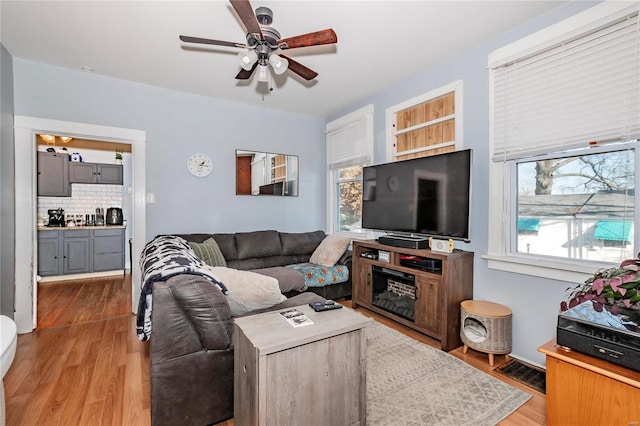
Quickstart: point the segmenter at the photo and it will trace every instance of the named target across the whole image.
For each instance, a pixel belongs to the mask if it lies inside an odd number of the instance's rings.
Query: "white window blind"
[[[354,165],[371,164],[372,159],[371,146],[369,134],[369,123],[367,118],[363,118],[354,122],[345,125],[326,134],[327,148],[327,168],[333,170]]]
[[[491,68],[493,91],[493,161],[501,161],[589,146],[591,141],[599,144],[636,139],[640,136],[640,28],[638,11],[628,16],[544,50]]]

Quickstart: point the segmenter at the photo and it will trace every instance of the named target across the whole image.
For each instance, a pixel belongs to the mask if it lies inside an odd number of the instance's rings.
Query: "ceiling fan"
[[[280,34],[276,29],[270,26],[273,20],[273,12],[268,7],[259,7],[254,12],[249,0],[229,0],[244,26],[246,31],[246,43],[239,43],[181,35],[179,37],[182,42],[206,44],[239,48],[243,49],[239,54],[242,68],[235,78],[242,80],[249,79],[259,66],[259,72],[258,77],[259,81],[268,81],[267,72],[267,67],[269,64],[277,75],[282,74],[288,69],[307,80],[314,80],[318,73],[288,57],[278,52],[282,50],[320,45],[337,43],[337,36],[333,29],[327,29],[297,36],[281,39]]]

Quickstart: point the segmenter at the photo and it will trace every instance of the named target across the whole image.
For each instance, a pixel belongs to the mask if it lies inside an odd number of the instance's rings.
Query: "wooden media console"
[[[441,349],[447,352],[463,345],[460,336],[460,305],[463,300],[473,299],[473,252],[455,250],[451,253],[435,252],[428,249],[409,249],[380,244],[374,240],[353,242],[352,300],[353,307],[363,307],[440,341]]]

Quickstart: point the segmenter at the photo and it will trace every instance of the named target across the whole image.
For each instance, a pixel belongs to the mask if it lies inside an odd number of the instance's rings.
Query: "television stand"
[[[426,237],[412,236],[396,235],[390,234],[378,238],[378,242],[381,244],[397,247],[417,249],[427,249],[429,246],[429,239]]]
[[[403,325],[440,341],[441,350],[448,352],[463,345],[460,337],[461,301],[473,299],[473,252],[457,250],[452,253],[435,252],[428,249],[399,248],[370,240],[353,242],[353,256],[352,303],[354,308],[359,306],[395,321]]]

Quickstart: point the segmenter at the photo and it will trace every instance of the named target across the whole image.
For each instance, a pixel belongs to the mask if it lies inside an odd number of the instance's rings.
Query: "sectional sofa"
[[[179,424],[184,425],[202,425],[215,423],[233,417],[233,354],[232,335],[234,315],[230,306],[229,296],[224,294],[225,289],[214,285],[206,276],[188,272],[175,273],[163,278],[156,274],[152,287],[152,309],[150,315],[152,330],[148,338],[150,342],[151,418],[153,425]],[[214,237],[223,255],[227,268],[249,271],[262,271],[266,277],[287,278],[299,272],[283,270],[282,265],[306,263],[325,237],[324,231],[304,233],[282,233],[275,231],[256,231],[247,233],[225,234],[197,234],[179,235],[182,239],[200,244]],[[290,289],[300,284],[298,279],[282,285],[289,297],[277,304],[241,314],[241,316],[302,305],[326,299],[313,291],[299,291]],[[173,241],[158,239],[163,243],[149,251],[147,258],[155,256],[156,260],[166,255],[158,253]],[[164,261],[188,268],[183,258]],[[145,250],[142,260],[143,278],[152,274],[145,265]],[[347,249],[339,260],[350,265],[350,253]],[[347,292],[350,294],[350,278]],[[175,251],[169,248],[167,254]]]

